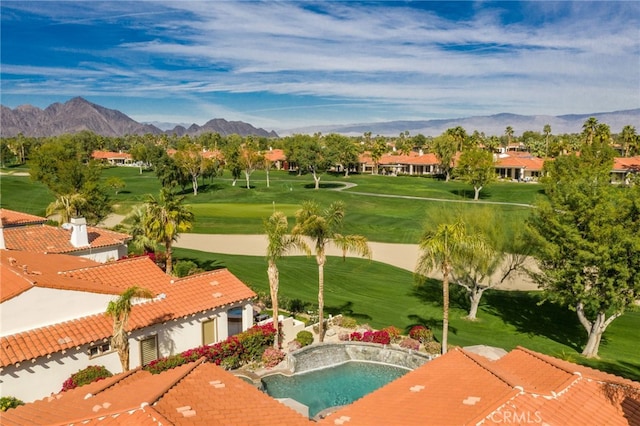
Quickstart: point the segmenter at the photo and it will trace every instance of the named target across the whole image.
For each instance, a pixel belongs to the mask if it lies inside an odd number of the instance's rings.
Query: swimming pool
[[[350,361],[345,363],[321,369],[304,372],[289,376],[278,374],[269,375],[262,378],[263,389],[271,396],[275,398],[291,398],[309,407],[309,417],[312,418],[327,408],[349,404],[409,372],[409,369],[391,365],[370,362]]]

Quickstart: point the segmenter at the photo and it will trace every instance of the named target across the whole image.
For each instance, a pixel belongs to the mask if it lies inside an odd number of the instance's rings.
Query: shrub
[[[271,347],[270,348],[266,348],[262,356],[262,361],[266,368],[272,368],[279,364],[285,357],[285,353],[278,349]]]
[[[417,325],[412,327],[409,333],[409,337],[417,340],[424,344],[433,340],[433,331],[428,328],[422,325]]]
[[[354,329],[357,327],[357,323],[356,319],[346,316],[342,316],[334,318],[334,324],[341,327],[350,329]]]
[[[408,337],[400,341],[399,346],[403,348],[414,350],[419,350],[420,344],[418,340]]]
[[[300,343],[301,347],[304,347],[309,345],[313,343],[314,339],[313,334],[310,332],[305,330],[301,330],[303,331],[298,332],[295,339],[297,341]]]
[[[241,364],[240,357],[236,355],[235,355],[224,358],[219,365],[226,370],[230,370],[239,368]]]
[[[391,326],[384,328],[383,331],[387,332],[392,342],[396,342],[400,340],[401,330],[398,328],[394,326]]]
[[[294,315],[299,314],[305,312],[306,308],[309,304],[305,302],[300,299],[291,299],[288,304],[288,308],[287,310]]]
[[[294,340],[288,343],[288,350],[291,352],[299,349],[303,347],[302,346],[300,342],[296,340]]]
[[[181,260],[177,261],[173,267],[173,274],[178,277],[185,277],[201,271],[202,271],[195,262],[187,260]]]
[[[427,353],[432,354],[440,354],[442,351],[441,344],[438,342],[432,340],[424,344],[425,350]]]
[[[15,408],[21,405],[24,405],[24,402],[14,397],[10,396],[5,396],[7,397],[0,397],[0,411],[4,412],[8,410],[8,409]]]
[[[104,366],[89,366],[84,369],[80,370],[69,377],[63,384],[62,391],[66,391],[81,386],[112,376],[112,373],[107,370]]]
[[[338,337],[340,341],[349,341],[350,339],[350,334],[347,332],[343,332],[339,333]]]

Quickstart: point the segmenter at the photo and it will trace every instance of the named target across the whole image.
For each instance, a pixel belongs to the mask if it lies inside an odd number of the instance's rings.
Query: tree
[[[545,157],[549,158],[549,138],[551,134],[551,127],[549,124],[545,124],[543,128],[543,130],[545,137]]]
[[[319,188],[321,175],[327,171],[332,164],[331,158],[329,158],[327,150],[323,147],[320,141],[321,134],[316,134],[312,136],[306,135],[294,135],[292,144],[288,148],[287,158],[297,164],[300,172],[310,172],[313,176],[316,191]]]
[[[267,251],[267,260],[268,266],[267,271],[269,282],[273,316],[273,323],[277,330],[279,329],[278,308],[279,272],[276,262],[293,249],[299,249],[303,251],[308,255],[311,253],[309,248],[300,235],[287,235],[289,229],[287,218],[282,212],[276,211],[264,222],[264,228],[268,240]],[[274,340],[274,347],[279,348],[280,344],[279,337],[279,333],[276,333]]]
[[[539,201],[529,221],[530,238],[536,247],[536,254],[541,272],[531,275],[543,289],[546,300],[566,305],[575,311],[587,334],[587,340],[582,353],[585,357],[597,357],[600,341],[608,326],[640,297],[640,187],[617,187],[610,184],[609,177],[613,162],[613,150],[605,143],[587,137],[579,155],[559,156],[556,160],[545,165],[546,176],[542,179],[547,199]]]
[[[461,152],[465,149],[466,144],[467,136],[466,130],[460,126],[456,126],[455,128],[451,128],[447,129],[446,133],[452,137],[455,142],[456,151]]]
[[[484,250],[484,242],[476,236],[468,234],[464,224],[460,219],[453,223],[443,223],[438,225],[436,230],[427,231],[420,241],[419,246],[420,251],[415,272],[418,277],[424,277],[433,270],[438,270],[442,273],[443,309],[443,333],[441,342],[443,354],[447,353],[449,313],[449,282],[454,265],[460,263],[469,258],[479,251]]]
[[[207,158],[203,155],[202,147],[195,144],[189,144],[176,152],[174,156],[174,160],[179,168],[188,175],[190,176],[194,196],[197,196],[198,190],[198,178],[207,171],[208,164],[211,160]]]
[[[621,137],[624,154],[625,157],[628,157],[632,149],[633,150],[637,150],[638,146],[638,137],[635,127],[630,125],[627,125],[622,128]]]
[[[127,332],[129,316],[131,312],[134,298],[153,298],[153,293],[149,290],[135,286],[127,288],[115,301],[110,301],[107,308],[106,313],[113,318],[113,335],[111,341],[112,346],[118,353],[123,372],[129,371],[129,344]]]
[[[513,136],[514,134],[514,130],[511,126],[507,126],[505,130],[505,135],[507,138],[507,142],[508,146],[511,145]]]
[[[85,197],[80,193],[76,193],[72,194],[66,194],[58,195],[55,200],[46,207],[46,216],[56,215],[60,218],[60,223],[69,223],[71,218],[80,216],[83,205],[85,205],[87,201]]]
[[[332,241],[343,253],[343,257],[349,252],[353,252],[358,255],[370,258],[371,252],[366,238],[360,235],[342,235],[339,231],[342,226],[345,214],[345,205],[341,202],[333,202],[327,210],[322,211],[317,203],[310,201],[305,201],[296,213],[296,224],[293,229],[293,235],[301,235],[309,237],[314,243],[315,247],[316,260],[318,265],[318,282],[319,286],[318,297],[319,341],[323,342],[324,334],[324,266],[326,262],[326,248]]]
[[[145,227],[147,208],[146,204],[144,205],[135,207],[126,217],[124,221],[126,231],[132,238],[129,244],[136,250],[144,252],[155,252],[155,248],[156,242],[148,236]]]
[[[224,159],[224,167],[229,170],[232,176],[232,186],[235,186],[242,173],[243,168],[241,160],[242,138],[237,135],[232,135],[227,139],[227,143],[223,149]]]
[[[367,146],[370,152],[371,158],[374,164],[373,169],[373,174],[379,174],[379,162],[381,158],[388,150],[387,143],[383,136],[378,136],[370,142]]]
[[[456,151],[456,143],[453,136],[445,133],[433,139],[432,150],[439,162],[440,169],[444,175],[447,182],[450,180],[451,172],[453,165],[453,161]]]
[[[594,117],[590,117],[584,122],[582,127],[583,131],[582,135],[585,137],[585,141],[589,144],[593,143],[594,138],[596,134],[596,132],[598,125],[598,120]]]
[[[239,162],[245,174],[246,188],[250,190],[250,176],[264,161],[263,155],[260,152],[258,145],[253,140],[249,139],[241,146]]]
[[[332,159],[331,162],[336,166],[340,165],[344,168],[345,177],[348,177],[349,169],[358,163],[358,146],[348,137],[338,134],[333,133],[325,136],[324,140],[328,151],[327,155]]]
[[[487,185],[497,179],[494,163],[493,155],[491,152],[476,148],[464,151],[460,156],[455,172],[456,176],[465,182],[471,184],[475,189],[474,200],[478,201],[480,191]]]
[[[118,177],[114,176],[107,178],[105,185],[111,189],[114,190],[116,195],[117,195],[119,191],[123,189],[126,185],[126,184],[123,180]]]
[[[146,205],[147,211],[144,219],[145,221],[144,225],[148,237],[160,244],[164,245],[166,253],[166,273],[170,275],[172,272],[172,247],[181,232],[185,232],[191,229],[194,219],[194,215],[188,208],[183,205],[184,200],[184,196],[176,196],[170,189],[162,188],[158,200],[150,195],[147,198]]]

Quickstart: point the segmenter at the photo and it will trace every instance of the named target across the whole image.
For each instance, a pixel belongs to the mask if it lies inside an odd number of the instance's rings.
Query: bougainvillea
[[[65,391],[106,378],[112,376],[112,373],[107,370],[104,366],[89,366],[84,369],[80,370],[69,377],[63,384],[61,391]]]
[[[285,353],[278,349],[271,347],[266,348],[262,356],[262,361],[265,367],[272,368],[279,364],[285,357]]]
[[[433,332],[428,328],[422,325],[417,325],[412,327],[409,333],[409,337],[419,341],[424,344],[428,342],[433,340]]]
[[[399,346],[406,349],[417,350],[418,350],[420,346],[420,342],[418,340],[408,337],[400,341]]]
[[[356,332],[351,333],[350,338],[351,341],[371,342],[372,343],[385,344],[385,345],[390,343],[390,338],[388,333],[384,330],[380,330],[378,331],[365,331],[364,333]]]

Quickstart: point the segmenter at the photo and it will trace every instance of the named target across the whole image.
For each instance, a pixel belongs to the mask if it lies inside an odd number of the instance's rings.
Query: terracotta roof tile
[[[40,253],[68,253],[86,249],[86,247],[75,248],[71,243],[71,231],[58,227],[44,225],[42,226],[27,226],[4,229],[5,245],[7,249],[28,251]],[[132,238],[129,235],[99,228],[87,226],[89,245],[93,248],[116,246],[124,244]]]
[[[538,171],[542,170],[544,164],[544,160],[540,158],[532,156],[531,154],[527,153],[529,155],[525,156],[520,155],[518,156],[514,156],[510,155],[505,157],[498,157],[496,162],[495,167],[511,167],[524,168],[528,170]]]
[[[46,223],[47,219],[43,217],[33,215],[21,212],[10,210],[4,208],[0,208],[0,222],[4,228],[17,226],[21,226],[38,224],[42,224]]]
[[[280,149],[273,149],[264,152],[264,156],[270,161],[274,162],[278,161],[282,161],[286,160],[286,155],[284,154],[284,150]]]
[[[256,294],[225,268],[180,279],[173,279],[165,274],[147,257],[142,257],[104,264],[68,255],[48,255],[0,250],[2,265],[15,270],[18,266],[8,266],[10,256],[16,256],[18,265],[24,262],[34,262],[39,258],[42,269],[37,286],[64,289],[69,289],[117,295],[132,285],[148,288],[156,295],[163,293],[165,297],[133,306],[128,330],[136,329],[254,298]],[[0,337],[0,366],[13,364],[111,337],[112,321],[103,313],[6,336]],[[31,288],[23,281],[7,285],[7,297]],[[59,272],[56,267],[72,265],[76,268],[81,265],[88,267]],[[5,291],[5,280],[3,275],[3,296]]]
[[[220,424],[237,425],[265,425],[269,424],[288,425],[309,425],[309,420],[261,392],[253,386],[212,364],[205,364],[200,360],[155,375],[139,369],[84,386],[15,408],[3,414],[3,425],[23,425],[80,424],[121,425],[125,424],[206,425]]]
[[[93,159],[121,159],[125,160],[128,159],[132,159],[132,155],[128,153],[119,152],[105,151],[93,151],[92,156]]]

